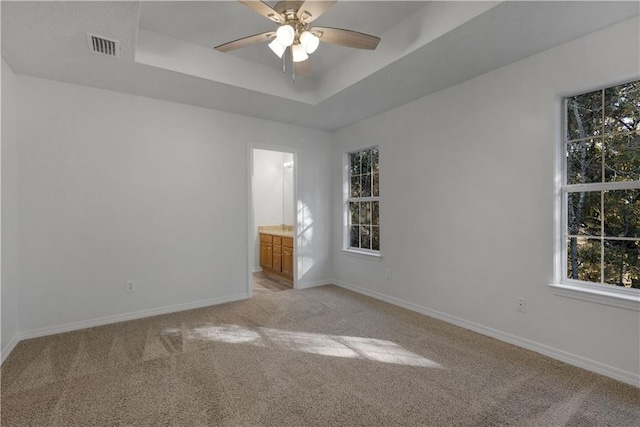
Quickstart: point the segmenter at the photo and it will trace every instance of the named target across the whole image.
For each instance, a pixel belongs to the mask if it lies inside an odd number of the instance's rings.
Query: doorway
[[[250,150],[250,193],[249,232],[249,295],[285,291],[295,287],[295,225],[296,221],[295,208],[295,165],[295,152],[266,146],[252,146]]]

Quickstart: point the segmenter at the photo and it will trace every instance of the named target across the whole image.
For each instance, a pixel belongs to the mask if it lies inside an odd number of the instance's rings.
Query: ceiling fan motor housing
[[[280,1],[274,6],[274,10],[287,18],[289,17],[286,15],[293,13],[295,16],[301,5],[305,2],[301,1]]]
[[[295,32],[295,43],[299,43],[299,35],[307,29],[308,29],[308,23],[305,23],[305,15],[302,18],[297,15],[298,11],[304,2],[302,1],[281,1],[275,5],[274,10],[284,17],[286,21],[281,25],[288,25],[292,26]],[[308,19],[312,17],[305,12],[306,18]]]
[[[302,42],[300,38],[301,34],[308,30],[309,24],[304,21],[311,18],[311,15],[305,11],[302,17],[298,17],[298,12],[304,1],[280,1],[274,6],[274,10],[284,17],[285,21],[280,26],[285,26],[287,25],[292,27],[294,31],[294,39],[292,44],[298,45]],[[317,37],[319,35],[313,34]]]

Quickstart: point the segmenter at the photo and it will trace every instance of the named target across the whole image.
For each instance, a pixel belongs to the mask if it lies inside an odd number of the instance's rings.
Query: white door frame
[[[253,164],[254,160],[253,155],[254,149],[258,149],[292,154],[294,163],[293,170],[294,218],[293,243],[294,249],[293,272],[293,284],[296,289],[298,285],[297,274],[297,263],[296,258],[299,254],[297,234],[298,226],[297,222],[298,218],[297,212],[298,198],[298,153],[296,149],[292,147],[270,144],[259,143],[247,141],[247,177],[248,229],[247,237],[248,241],[248,249],[247,270],[248,274],[247,287],[247,294],[250,299],[253,295],[253,271],[255,263],[255,259],[256,243],[253,237],[256,226],[254,217],[253,194]]]

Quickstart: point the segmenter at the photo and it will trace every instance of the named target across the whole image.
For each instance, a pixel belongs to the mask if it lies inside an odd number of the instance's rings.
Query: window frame
[[[352,202],[369,202],[378,201],[379,211],[378,229],[381,231],[382,216],[380,210],[380,188],[377,196],[372,196],[355,198],[351,197],[351,180],[350,157],[351,154],[373,149],[378,148],[378,171],[379,181],[381,176],[380,165],[380,161],[381,151],[379,145],[368,146],[344,152],[343,158],[343,237],[342,252],[361,258],[379,261],[383,258],[381,249],[377,250],[350,246],[350,213],[349,204]],[[382,237],[380,233],[379,237],[380,243],[379,247],[382,248]]]
[[[568,259],[567,242],[570,237],[568,215],[568,197],[569,193],[614,191],[615,190],[640,189],[640,181],[607,181],[594,183],[576,184],[567,184],[567,147],[569,142],[575,142],[590,139],[607,138],[607,134],[593,136],[572,140],[567,138],[568,119],[567,114],[567,102],[569,98],[634,82],[638,78],[607,85],[601,85],[590,90],[558,95],[558,109],[556,117],[560,117],[558,143],[556,147],[556,204],[555,239],[556,243],[555,258],[555,281],[549,285],[556,295],[623,308],[635,311],[640,311],[640,289],[631,288],[568,278]],[[599,241],[607,240],[601,225]],[[612,239],[629,240],[638,240],[635,238],[617,238]],[[601,253],[601,270],[604,260],[604,253]]]

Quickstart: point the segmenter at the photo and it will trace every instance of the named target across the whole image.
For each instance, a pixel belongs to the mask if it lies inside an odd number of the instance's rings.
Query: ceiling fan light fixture
[[[286,46],[284,46],[276,39],[275,39],[267,46],[281,59],[286,49]]]
[[[295,31],[292,26],[287,24],[288,25],[283,25],[278,28],[276,32],[276,39],[282,46],[287,47],[292,45],[294,41],[295,37]]]
[[[284,73],[289,56],[286,49],[291,47],[291,57],[294,63],[292,76],[295,80],[295,75],[306,76],[310,75],[309,55],[315,52],[319,46],[320,38],[325,43],[334,44],[357,49],[375,50],[381,39],[374,36],[346,29],[327,27],[310,27],[311,23],[320,17],[335,4],[337,0],[298,0],[294,1],[236,0],[241,4],[248,7],[258,14],[278,24],[275,31],[268,31],[218,45],[214,49],[220,52],[227,52],[260,43],[268,43],[269,47],[281,60]]]
[[[292,46],[292,58],[293,62],[300,62],[304,61],[308,59],[308,55],[304,48],[305,47],[300,44],[296,44]]]
[[[311,54],[316,51],[319,45],[319,38],[315,35],[308,31],[304,31],[300,36],[300,42],[304,48],[307,54]]]

